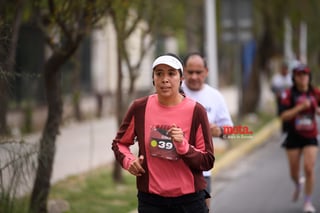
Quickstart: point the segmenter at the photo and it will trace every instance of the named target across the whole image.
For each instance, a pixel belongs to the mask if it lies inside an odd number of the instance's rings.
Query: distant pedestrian
[[[208,213],[208,208],[204,200],[210,195],[205,192],[206,182],[202,174],[203,170],[208,170],[212,168],[214,163],[213,145],[211,135],[209,129],[210,128],[206,112],[203,106],[180,93],[180,86],[182,82],[183,64],[177,56],[171,54],[167,54],[156,58],[152,65],[153,81],[156,93],[136,100],[132,104],[128,110],[113,142],[112,147],[116,158],[123,168],[127,170],[132,174],[137,177],[138,199],[138,213],[167,213],[171,212],[192,213]],[[130,150],[130,146],[134,145],[136,140],[139,148],[139,156],[135,156]]]
[[[289,70],[289,66],[287,62],[283,62],[280,71],[274,74],[271,80],[271,89],[274,94],[277,106],[277,115],[280,115],[281,95],[284,91],[292,86],[292,80],[291,73]],[[282,131],[285,132],[286,132],[287,127],[287,123],[286,122],[282,122]]]
[[[218,137],[222,138],[224,132],[222,127],[229,126],[234,126],[229,112],[223,96],[218,90],[208,85],[205,81],[208,76],[208,68],[205,60],[200,53],[190,53],[185,57],[184,64],[184,80],[182,84],[182,88],[187,97],[191,98],[203,105],[206,109],[210,125],[210,130],[213,137]],[[211,170],[205,171],[203,173],[207,182],[207,191],[211,194]],[[208,197],[207,201],[207,205],[210,206],[210,200]]]
[[[311,71],[306,65],[300,64],[293,69],[293,74],[292,78],[293,82],[293,86],[282,94],[280,114],[281,119],[288,122],[287,136],[282,145],[286,149],[289,165],[291,177],[295,185],[295,190],[292,199],[297,202],[301,189],[301,185],[299,173],[300,173],[300,162],[303,157],[303,167],[305,178],[305,194],[303,210],[305,212],[314,212],[316,211],[312,203],[312,198],[311,198],[315,183],[315,165],[317,157],[318,148],[316,114],[319,114],[320,94],[320,90],[312,86],[311,81]]]

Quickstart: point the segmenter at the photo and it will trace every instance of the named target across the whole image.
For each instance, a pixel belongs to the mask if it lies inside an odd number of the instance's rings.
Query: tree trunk
[[[72,103],[73,107],[74,115],[77,121],[81,121],[83,117],[82,115],[80,103],[81,102],[80,79],[81,72],[80,63],[80,58],[81,48],[76,51],[74,56],[73,59],[73,70],[72,77],[73,89],[72,87],[73,93],[73,99]]]
[[[186,16],[185,20],[186,30],[186,41],[188,45],[187,46],[187,52],[201,52],[203,49],[203,21],[203,17],[199,16],[199,12],[201,15],[202,5],[201,1],[196,1],[192,0],[192,1],[187,0],[186,2],[185,0],[186,8]]]
[[[8,103],[7,93],[8,83],[6,78],[5,75],[8,72],[4,71],[1,71],[0,78],[0,117],[0,135],[8,135],[9,133],[9,128],[8,130],[6,115],[7,117],[7,101]]]
[[[9,130],[7,124],[7,119],[6,119],[8,108],[8,91],[10,78],[14,77],[14,60],[16,53],[16,49],[22,17],[22,12],[25,4],[25,0],[19,0],[14,3],[16,7],[15,15],[10,25],[9,23],[2,24],[0,27],[0,57],[1,58],[0,65],[0,125],[0,135],[5,135],[9,134]],[[12,27],[11,31],[7,28],[6,24]],[[1,41],[3,38],[9,41]],[[0,15],[0,19],[2,19],[2,15]],[[8,34],[9,31],[12,34]]]
[[[242,87],[242,98],[242,112],[239,114],[243,115],[256,112],[260,98],[261,94],[260,72],[260,70],[258,66],[257,65],[257,60],[259,59],[255,59],[255,61],[253,65],[252,66],[252,70],[251,74],[250,79],[247,84],[243,84]]]
[[[101,118],[102,117],[103,107],[103,94],[101,92],[97,92],[95,95],[96,99],[96,116],[97,118]]]
[[[31,197],[30,206],[30,212],[35,213],[47,213],[47,201],[50,190],[50,183],[52,172],[53,166],[56,147],[55,144],[56,138],[59,133],[59,127],[61,122],[63,110],[63,105],[61,93],[61,87],[60,83],[61,77],[61,72],[58,70],[63,63],[63,58],[56,55],[53,55],[45,65],[45,73],[44,77],[45,83],[45,90],[47,98],[48,104],[48,111],[47,120],[42,135],[40,142],[39,154],[38,159],[38,167]]]
[[[121,50],[119,42],[118,43],[118,67],[118,77],[117,81],[116,102],[116,109],[117,121],[117,125],[120,126],[123,116],[123,102],[122,81],[123,75],[122,75],[121,56]],[[122,168],[121,167],[119,163],[115,160],[114,164],[113,173],[113,178],[114,182],[120,183],[123,182]]]
[[[0,136],[3,135],[7,135],[9,131],[8,132],[6,116],[7,114],[7,91],[9,83],[8,84],[9,78],[9,74],[7,64],[7,56],[8,52],[7,51],[8,47],[6,47],[7,41],[4,41],[10,38],[12,36],[7,34],[10,32],[5,25],[6,24],[1,24],[3,25],[0,25],[0,73],[0,107]]]
[[[268,16],[265,13],[264,21],[263,21],[265,28],[262,38],[258,41],[257,48],[250,78],[247,84],[243,85],[243,96],[243,101],[242,114],[246,114],[256,112],[260,98],[261,94],[261,88],[260,77],[262,72],[269,74],[267,67],[271,57],[275,54],[276,50],[274,41],[271,29],[271,23]]]
[[[6,135],[9,133],[8,129],[6,115],[7,117],[7,104],[8,100],[7,91],[9,87],[9,79],[10,79],[9,75],[10,73],[8,69],[7,62],[6,58],[8,53],[6,50],[7,49],[5,44],[6,42],[1,40],[0,45],[0,95],[0,135]],[[0,37],[7,37],[6,32],[3,32],[8,31],[1,26],[0,33]]]

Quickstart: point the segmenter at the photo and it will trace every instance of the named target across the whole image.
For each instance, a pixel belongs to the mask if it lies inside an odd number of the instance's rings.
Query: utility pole
[[[284,56],[286,61],[289,62],[289,67],[291,71],[292,66],[292,62],[295,58],[295,56],[292,47],[292,30],[291,23],[288,17],[286,17],[284,21],[285,32],[284,41]]]
[[[307,63],[307,26],[305,22],[304,21],[300,23],[300,36],[299,47],[300,51],[299,58],[303,63]]]
[[[216,13],[215,0],[205,0],[205,10],[206,36],[206,40],[205,44],[206,48],[207,63],[209,71],[208,81],[209,85],[210,85],[215,88],[218,88],[218,73],[217,54],[216,23]]]

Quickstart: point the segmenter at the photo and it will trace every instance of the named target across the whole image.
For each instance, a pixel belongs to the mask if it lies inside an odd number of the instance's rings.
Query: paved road
[[[301,195],[299,202],[295,203],[291,202],[291,195],[294,189],[293,185],[289,177],[287,162],[284,150],[280,146],[281,137],[279,133],[275,133],[264,145],[248,156],[235,163],[227,169],[222,170],[217,175],[213,177],[213,192],[214,196],[211,204],[211,208],[213,213],[297,213],[302,211],[303,200]],[[320,155],[319,153],[316,168],[316,186],[313,200],[316,208],[320,211]]]

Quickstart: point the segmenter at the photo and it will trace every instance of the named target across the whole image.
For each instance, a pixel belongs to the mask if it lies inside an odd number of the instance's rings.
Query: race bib
[[[172,141],[170,136],[168,134],[168,130],[171,128],[168,126],[158,126],[160,127],[154,126],[156,127],[151,127],[150,136],[149,147],[151,156],[157,157],[170,160],[178,160],[179,158],[174,145]]]
[[[311,115],[306,115],[302,116],[298,116],[295,121],[295,126],[296,130],[313,130],[315,126],[315,120],[313,116]]]

